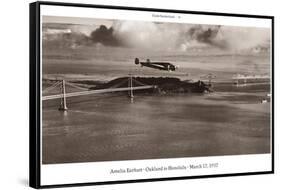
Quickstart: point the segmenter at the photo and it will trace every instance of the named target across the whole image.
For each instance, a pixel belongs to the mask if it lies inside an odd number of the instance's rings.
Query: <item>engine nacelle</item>
[[[140,63],[138,58],[135,58],[135,64],[138,65]]]

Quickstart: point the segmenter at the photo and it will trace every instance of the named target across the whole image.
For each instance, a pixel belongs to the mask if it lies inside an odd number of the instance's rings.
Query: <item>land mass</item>
[[[195,82],[187,81],[183,81],[178,78],[170,77],[131,77],[133,78],[127,77],[120,77],[103,84],[99,84],[94,87],[91,88],[91,90],[110,88],[117,88],[128,87],[130,84],[130,79],[132,82],[132,86],[136,87],[137,86],[152,85],[158,87],[154,89],[152,89],[138,90],[139,93],[158,93],[162,94],[179,93],[199,93],[210,92],[212,91],[210,85],[203,83],[205,82],[199,81]]]

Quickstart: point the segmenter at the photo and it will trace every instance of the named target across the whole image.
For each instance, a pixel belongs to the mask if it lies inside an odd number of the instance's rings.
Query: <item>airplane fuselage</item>
[[[168,62],[152,62],[148,59],[146,62],[140,62],[138,58],[135,59],[135,64],[140,64],[142,66],[148,67],[160,70],[173,71],[177,70],[176,69],[176,66]]]

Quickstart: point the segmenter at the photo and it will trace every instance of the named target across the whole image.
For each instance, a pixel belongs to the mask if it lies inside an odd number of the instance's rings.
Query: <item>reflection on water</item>
[[[86,162],[116,160],[145,159],[202,156],[265,153],[270,152],[270,103],[261,104],[260,100],[265,93],[216,92],[211,94],[198,95],[142,96],[136,94],[133,100],[123,95],[95,95],[68,99],[68,112],[61,112],[57,110],[57,102],[50,102],[43,105],[43,163]]]

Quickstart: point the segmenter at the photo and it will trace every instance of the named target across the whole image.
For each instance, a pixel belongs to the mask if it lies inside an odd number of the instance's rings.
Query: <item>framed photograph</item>
[[[35,188],[139,182],[239,175],[266,174],[274,172],[274,20],[272,16],[253,15],[144,8],[50,2],[35,2],[30,4],[30,186]]]

